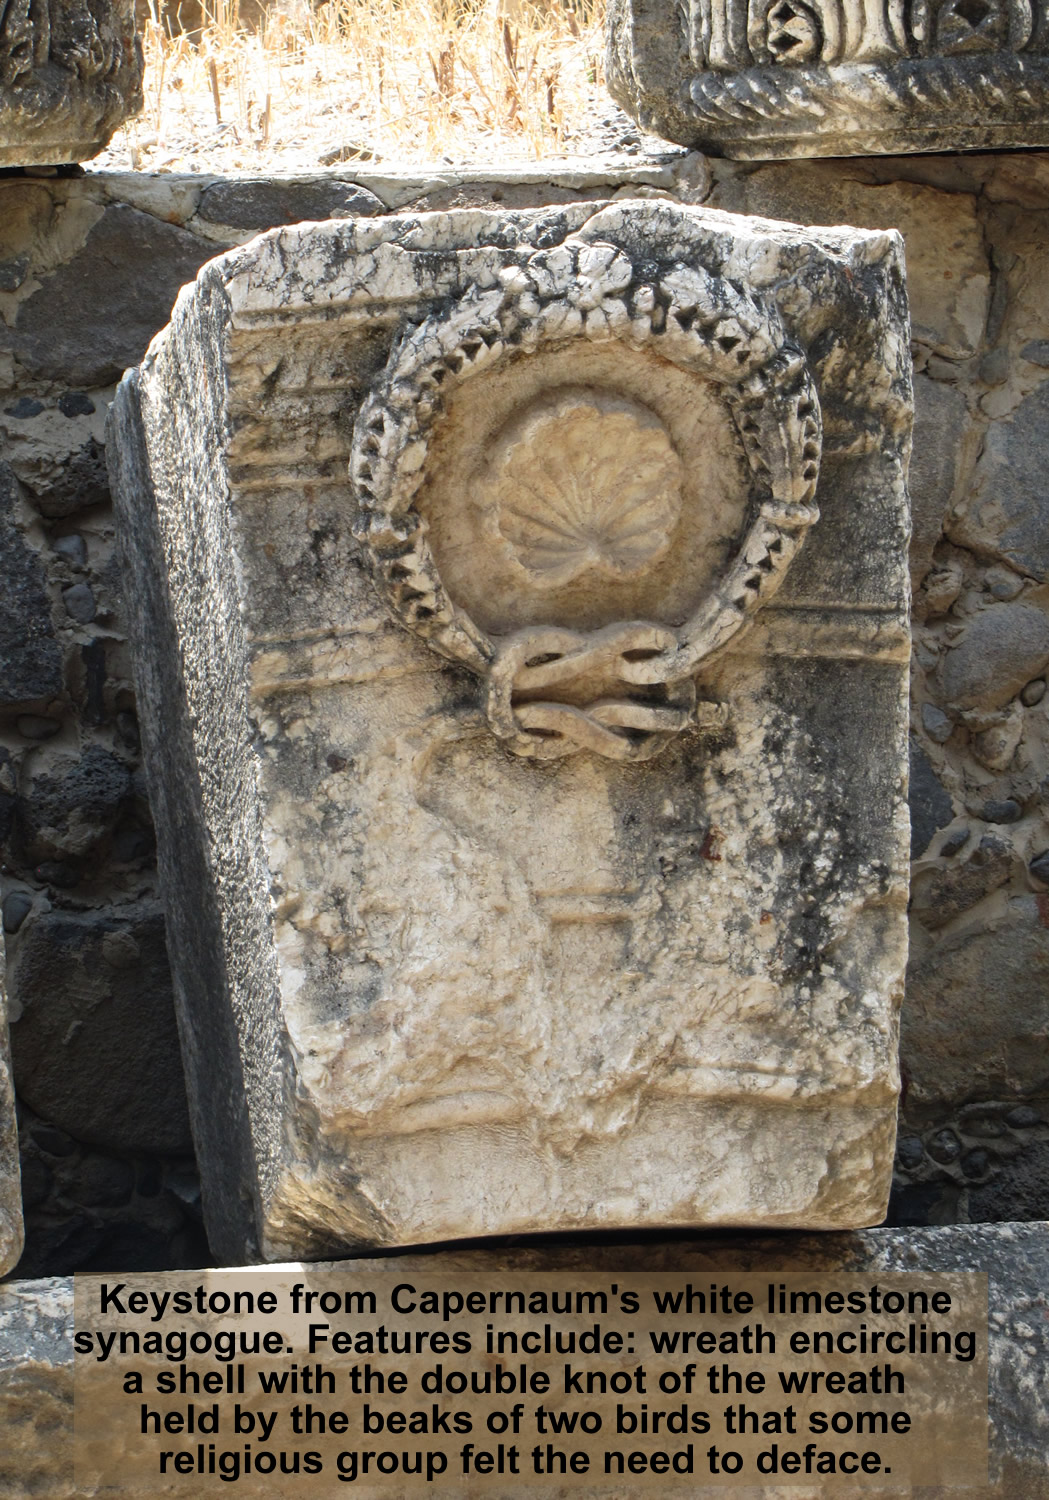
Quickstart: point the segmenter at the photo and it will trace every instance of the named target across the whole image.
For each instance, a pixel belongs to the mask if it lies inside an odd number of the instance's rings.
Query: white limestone
[[[4,942],[0,934],[0,1276],[12,1269],[19,1259],[23,1244],[23,1233],[19,1157],[8,1032],[7,1002],[3,976]]]
[[[630,202],[500,214],[468,211],[277,230],[206,267],[117,399],[109,446],[134,603],[138,675],[187,1068],[213,1246],[226,1259],[320,1254],[338,1247],[553,1229],[716,1224],[855,1226],[880,1220],[889,1186],[897,1086],[896,1015],[905,956],[908,332],[900,243],[895,234],[802,229],[660,203]]]

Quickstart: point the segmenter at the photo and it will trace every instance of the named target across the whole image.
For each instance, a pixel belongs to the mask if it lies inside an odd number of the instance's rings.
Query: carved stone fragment
[[[142,108],[142,51],[136,36],[134,0],[6,0],[0,7],[0,166],[53,165],[86,159],[102,151],[119,124]]]
[[[139,686],[186,1064],[213,1248],[222,1257],[316,1255],[334,1247],[540,1230],[671,1224],[859,1225],[881,1219],[889,1186],[897,1083],[896,1012],[905,957],[907,514],[904,480],[912,398],[901,246],[896,234],[802,229],[661,203],[629,202],[500,214],[468,211],[277,230],[206,266],[114,406],[109,451],[130,581]]]
[[[979,150],[1049,144],[1049,28],[1044,0],[914,0],[694,0],[610,0],[606,79],[612,96],[644,126],[668,138],[716,154],[745,160],[953,150]]]

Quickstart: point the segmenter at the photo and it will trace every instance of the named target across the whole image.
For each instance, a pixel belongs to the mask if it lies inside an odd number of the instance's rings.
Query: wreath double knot
[[[426,318],[400,339],[377,386],[363,404],[355,426],[350,471],[358,507],[357,534],[366,550],[374,577],[395,617],[438,652],[482,678],[485,709],[492,732],[515,754],[546,760],[586,750],[620,761],[648,760],[688,726],[712,728],[724,720],[723,707],[696,699],[695,676],[699,665],[725,646],[775,592],[818,513],[815,502],[822,438],[818,396],[804,354],[789,341],[777,315],[736,284],[697,265],[674,264],[657,278],[641,279],[626,252],[612,244],[572,239],[502,270],[499,286],[472,292],[452,309]],[[486,632],[446,593],[414,499],[424,481],[429,439],[451,389],[519,354],[581,338],[651,348],[673,364],[719,386],[738,430],[751,474],[750,522],[724,574],[689,619],[677,628],[630,620],[587,632],[540,624],[497,637]]]

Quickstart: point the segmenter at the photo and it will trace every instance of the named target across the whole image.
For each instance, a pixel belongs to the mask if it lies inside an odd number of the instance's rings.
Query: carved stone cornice
[[[120,123],[142,108],[143,51],[136,35],[134,0],[109,0],[89,4],[87,0],[9,0],[0,7],[0,166],[53,165],[88,159],[103,149]]]
[[[643,6],[633,0],[611,0],[608,24],[607,82],[613,97],[649,130],[714,154],[746,160],[1040,146],[1049,144],[1049,22],[1043,0],[945,0],[904,5],[901,0],[671,0]]]

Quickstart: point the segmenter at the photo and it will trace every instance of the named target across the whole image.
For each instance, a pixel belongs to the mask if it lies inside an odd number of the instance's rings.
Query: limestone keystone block
[[[88,159],[102,150],[120,124],[142,108],[143,58],[135,27],[135,0],[10,0],[0,8],[0,166],[54,165]]]
[[[1049,48],[1044,6],[1021,0],[913,0],[655,0],[609,0],[606,75],[611,95],[648,130],[712,154],[745,160],[1028,147],[1049,144]]]
[[[651,201],[501,213],[465,211],[282,228],[206,266],[115,401],[110,439],[182,1037],[213,1249],[227,1259],[321,1254],[338,1247],[532,1231],[673,1225],[857,1226],[883,1217],[892,1158],[906,893],[907,454],[912,394],[901,242],[895,234],[799,228]]]

